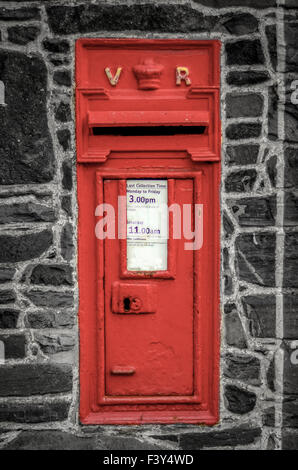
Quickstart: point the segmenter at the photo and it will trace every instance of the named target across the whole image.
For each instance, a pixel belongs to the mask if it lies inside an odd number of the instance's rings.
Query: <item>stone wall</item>
[[[4,83],[5,95],[0,108],[0,340],[5,344],[6,360],[0,367],[0,447],[7,449],[188,449],[215,448],[287,449],[298,447],[298,366],[293,363],[293,342],[298,339],[298,250],[298,107],[292,82],[298,79],[298,0],[192,0],[168,1],[148,0],[116,1],[20,1],[0,2],[0,80]],[[222,325],[221,370],[221,416],[219,424],[213,427],[183,425],[126,427],[120,426],[82,427],[78,419],[78,294],[76,260],[76,227],[77,223],[74,85],[74,47],[76,38],[87,37],[122,37],[216,39],[222,40],[222,130],[223,134],[221,203],[222,207],[222,274],[221,303]]]

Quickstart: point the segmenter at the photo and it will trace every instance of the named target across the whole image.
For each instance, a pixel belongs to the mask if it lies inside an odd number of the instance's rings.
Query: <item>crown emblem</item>
[[[164,66],[160,64],[154,62],[154,60],[150,58],[146,59],[140,64],[133,67],[133,71],[138,81],[138,88],[142,90],[154,90],[160,88],[160,79]]]

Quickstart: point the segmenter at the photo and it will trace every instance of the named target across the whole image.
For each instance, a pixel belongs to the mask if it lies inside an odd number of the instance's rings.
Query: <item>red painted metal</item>
[[[78,166],[77,170],[79,215],[78,224],[80,307],[80,420],[86,424],[197,423],[214,424],[218,421],[219,341],[219,197],[220,165],[219,80],[219,43],[214,41],[130,40],[82,39],[77,42],[76,53],[77,146]],[[115,206],[117,219],[117,198],[126,195],[126,179],[166,179],[168,183],[168,204],[204,204],[203,246],[199,251],[184,250],[185,239],[174,239],[172,235],[173,217],[169,218],[168,267],[165,271],[143,272],[128,271],[126,264],[126,239],[98,240],[95,236],[95,226],[99,218],[95,216],[95,207],[102,202]],[[142,136],[142,126],[203,126],[207,129],[200,135],[191,134]],[[117,127],[140,126],[139,135],[94,134],[93,127]],[[126,298],[128,307],[122,306]]]

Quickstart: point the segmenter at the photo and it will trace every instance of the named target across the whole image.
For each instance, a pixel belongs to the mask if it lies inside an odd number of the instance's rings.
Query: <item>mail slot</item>
[[[80,419],[83,424],[202,423],[211,425],[218,421],[219,307],[219,196],[220,162],[219,77],[219,43],[215,41],[109,39],[80,39],[76,45],[76,126],[77,150],[79,285],[80,361]]]

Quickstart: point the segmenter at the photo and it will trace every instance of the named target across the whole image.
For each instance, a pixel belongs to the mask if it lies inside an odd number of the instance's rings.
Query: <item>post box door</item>
[[[136,243],[129,241],[129,233],[127,228],[127,240],[105,239],[105,274],[105,392],[107,396],[133,397],[143,397],[143,401],[150,400],[154,397],[163,397],[193,396],[194,392],[194,267],[194,251],[184,249],[185,240],[183,237],[161,247],[162,255],[155,254],[154,249],[161,242],[150,235],[149,248],[135,237]],[[144,226],[142,218],[145,214],[151,201],[150,220],[154,220],[154,211],[158,211],[158,203],[160,199],[148,197],[149,203],[146,198],[136,195],[144,192],[138,192],[129,197],[137,201],[138,211],[136,216],[137,220],[127,220],[132,217],[129,212],[124,222],[130,229],[132,223],[134,231],[157,231],[156,226]],[[193,206],[194,191],[193,179],[171,179],[171,186],[175,194],[175,201],[182,210],[184,204]],[[141,259],[136,271],[125,270],[127,277],[123,273],[120,261],[125,256],[129,265],[128,251],[121,253],[125,244],[133,244],[130,250],[137,249]],[[104,201],[116,208],[120,185],[119,180],[106,179],[104,183]],[[144,185],[139,184],[140,180],[136,179],[136,186],[155,187],[156,179],[152,185],[149,179],[143,180]],[[170,186],[164,178],[161,182],[162,192],[169,192]],[[175,264],[175,273],[169,273],[169,263]],[[160,255],[164,258],[163,269],[160,269]],[[150,270],[155,262],[151,257],[156,259],[156,272]],[[127,180],[120,184],[127,186]],[[148,269],[148,262],[153,264]]]

